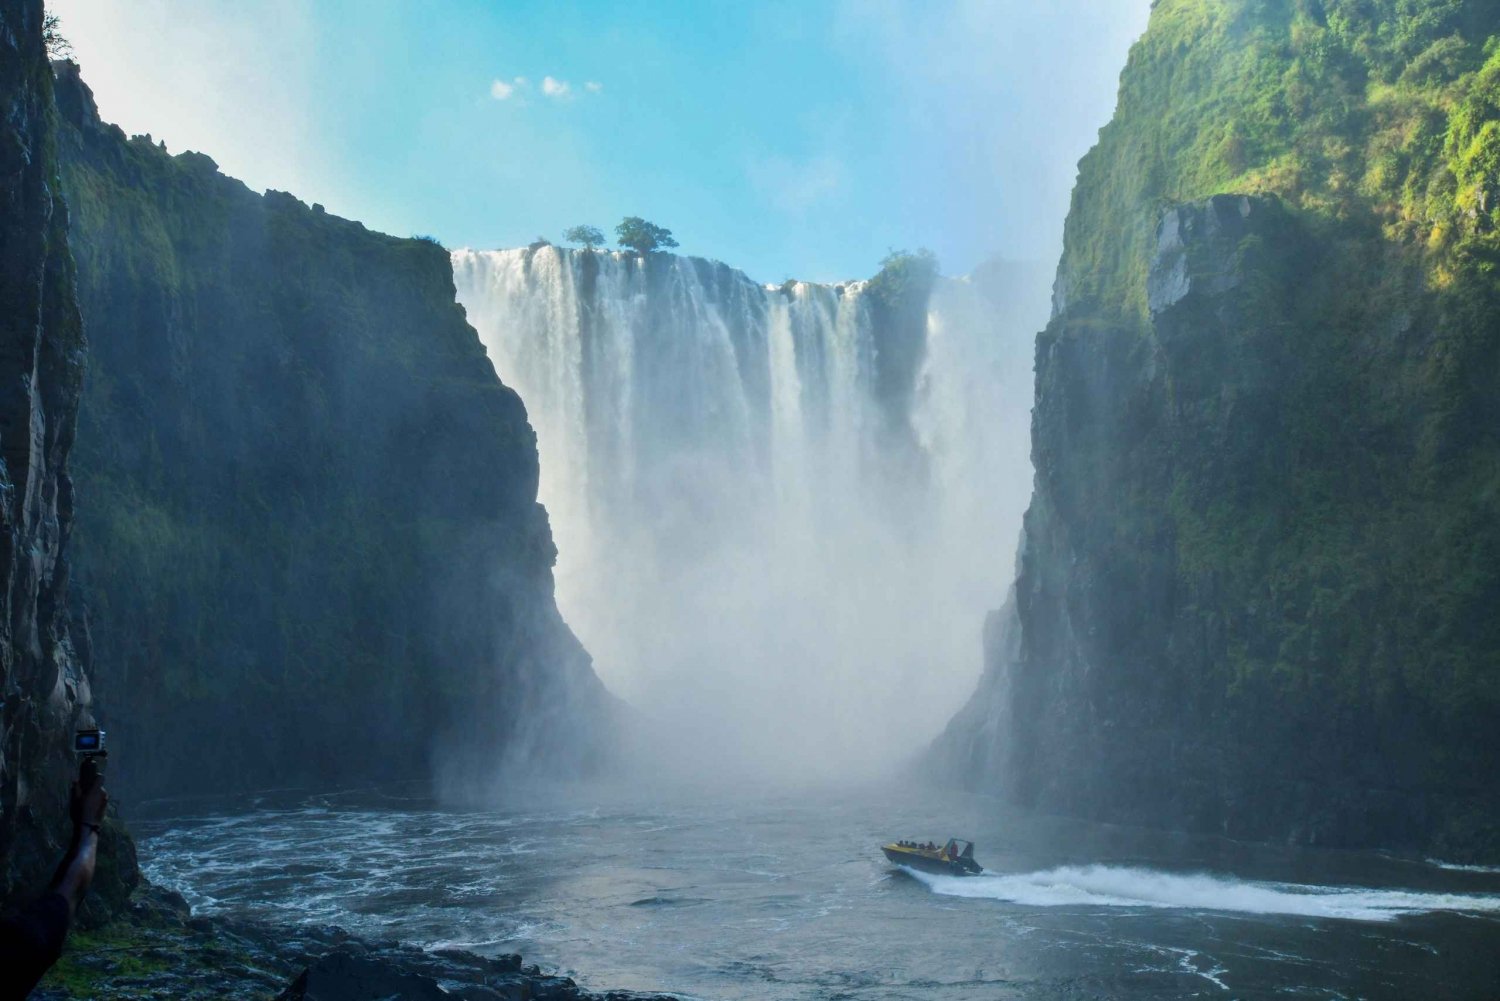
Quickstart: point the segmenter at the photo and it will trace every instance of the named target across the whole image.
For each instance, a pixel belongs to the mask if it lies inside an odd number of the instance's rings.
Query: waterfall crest
[[[537,435],[541,462],[540,496],[552,519],[558,550],[558,603],[612,689],[641,709],[684,755],[744,774],[848,775],[880,768],[929,740],[970,693],[980,668],[980,630],[985,610],[998,604],[1012,575],[1010,555],[1031,475],[1026,453],[1031,338],[1000,336],[996,315],[966,282],[942,281],[932,297],[925,352],[911,403],[894,428],[875,389],[879,338],[864,283],[762,286],[721,263],[686,257],[541,248],[453,254],[457,292],[503,380],[521,393]]]

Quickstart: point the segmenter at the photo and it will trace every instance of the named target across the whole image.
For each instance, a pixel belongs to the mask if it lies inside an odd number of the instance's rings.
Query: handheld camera
[[[102,774],[108,755],[105,745],[105,731],[97,728],[78,729],[75,734],[74,751],[81,758],[80,775],[80,784],[86,789],[96,783]]]

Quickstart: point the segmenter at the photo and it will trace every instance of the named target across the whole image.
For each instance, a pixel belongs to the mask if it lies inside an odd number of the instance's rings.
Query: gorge
[[[943,275],[932,253],[889,251],[868,278],[766,284],[707,256],[552,245],[483,250],[382,233],[283,191],[254,192],[209,158],[106,123],[73,61],[48,62],[41,0],[0,0],[0,627],[0,907],[35,898],[65,837],[72,728],[109,727],[113,802],[94,892],[43,998],[396,996],[630,1001],[633,989],[747,1001],[1199,996],[1490,997],[1500,974],[1500,124],[1500,9],[1482,0],[1157,0],[1121,76],[1118,108],[1079,167],[1057,269],[992,257],[961,278]],[[485,109],[571,120],[617,84],[486,71]],[[951,835],[975,839],[984,873],[952,879],[884,864],[880,843]],[[449,107],[400,139],[412,157],[460,114]],[[524,156],[565,174],[579,165],[540,144]],[[674,81],[670,120],[690,121]],[[422,178],[447,186],[471,163]],[[519,206],[542,188],[504,187]],[[915,186],[884,193],[925,205]]]

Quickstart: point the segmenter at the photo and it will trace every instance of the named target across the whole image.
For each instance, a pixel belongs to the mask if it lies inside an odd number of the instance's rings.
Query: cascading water
[[[522,395],[539,439],[542,496],[558,543],[558,602],[612,689],[643,711],[684,769],[706,766],[740,775],[845,776],[880,768],[929,740],[970,693],[980,666],[980,626],[1012,577],[1011,554],[1031,477],[1027,453],[1032,336],[1045,317],[1045,304],[1007,316],[965,282],[940,281],[932,297],[925,349],[907,410],[893,418],[878,391],[879,341],[865,284],[760,286],[723,264],[685,257],[574,251],[545,246],[536,249],[453,254],[457,292],[503,379]]]

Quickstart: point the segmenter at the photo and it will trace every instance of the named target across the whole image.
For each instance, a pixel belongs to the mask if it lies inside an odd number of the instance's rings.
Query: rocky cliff
[[[59,192],[54,142],[51,77],[44,49],[41,0],[0,0],[0,279],[0,875],[0,909],[39,892],[60,856],[68,835],[67,790],[76,766],[70,747],[75,726],[92,724],[90,684],[68,609],[69,537],[73,528],[73,489],[67,468],[73,441],[86,351],[68,242],[68,212]],[[136,878],[131,844],[111,822],[101,844],[101,868],[93,906],[117,904]]]
[[[58,64],[61,176],[72,203],[78,298],[94,351],[82,403],[75,462],[78,487],[77,583],[89,605],[101,711],[117,723],[117,785],[141,796],[420,777],[458,761],[489,774],[508,760],[534,760],[558,773],[588,768],[599,753],[611,708],[586,655],[559,616],[552,597],[553,548],[546,514],[536,501],[538,470],[534,437],[519,397],[500,382],[456,300],[449,258],[434,242],[381,235],[278,192],[256,195],[197,152],[178,154],[101,122],[74,65]]]
[[[1037,342],[1032,454],[1036,472],[1014,597],[990,624],[986,674],[974,699],[938,742],[934,752],[980,787],[1042,809],[1136,823],[1317,844],[1398,847],[1477,859],[1500,851],[1500,382],[1500,9],[1481,2],[1161,0],[1122,77],[1118,112],[1080,168],[1055,289],[1053,318]]]

